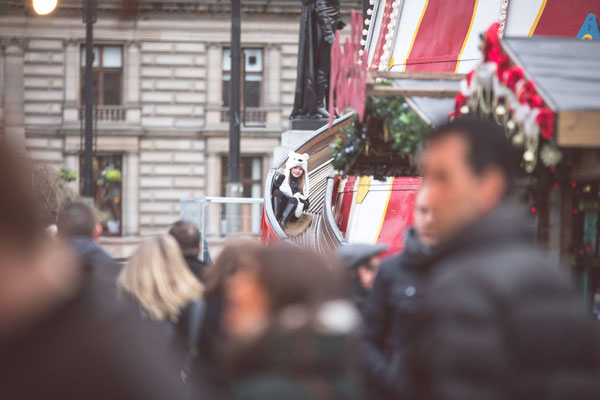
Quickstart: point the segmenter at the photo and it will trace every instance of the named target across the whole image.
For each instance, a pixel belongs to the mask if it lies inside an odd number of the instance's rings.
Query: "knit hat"
[[[284,171],[285,179],[280,188],[280,189],[286,196],[291,197],[293,196],[290,185],[289,187],[290,172],[292,168],[299,166],[303,169],[304,173],[304,181],[303,190],[301,194],[301,198],[307,199],[309,194],[309,189],[308,166],[307,162],[310,156],[306,153],[300,154],[290,151],[288,154],[288,159]]]

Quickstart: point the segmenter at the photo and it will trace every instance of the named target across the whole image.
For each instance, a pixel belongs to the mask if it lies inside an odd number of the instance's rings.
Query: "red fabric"
[[[280,243],[280,239],[276,235],[267,220],[265,211],[263,206],[262,218],[261,223],[261,239],[262,243],[266,245],[270,245]]]
[[[359,119],[363,119],[365,110],[367,67],[368,58],[366,51],[362,56],[358,55],[361,48],[360,42],[361,38],[362,18],[361,14],[356,14],[352,9],[351,16],[351,34],[348,39],[347,37],[342,50],[340,34],[338,30],[331,50],[331,66],[329,102],[329,127],[331,128],[337,110],[342,111],[348,108],[354,109]]]
[[[404,234],[407,228],[412,225],[417,193],[421,182],[421,178],[403,177],[395,177],[392,186],[392,192],[390,196],[381,230],[376,243],[388,245],[389,249],[384,253],[382,253],[382,257],[396,253],[403,249],[404,241]]]
[[[476,1],[470,0],[449,1],[445,0],[429,0],[428,5],[418,30],[410,53],[407,60],[406,71],[440,71],[455,72],[457,60],[468,32]]]
[[[352,206],[353,197],[354,191],[354,186],[357,180],[357,176],[349,176],[346,181],[344,185],[343,193],[344,193],[340,210],[341,220],[338,224],[338,227],[345,237],[349,219],[350,213]]]
[[[534,36],[555,36],[576,37],[586,18],[590,13],[600,16],[600,0],[579,0],[575,1],[557,0],[547,0],[546,5],[536,28],[534,32]]]

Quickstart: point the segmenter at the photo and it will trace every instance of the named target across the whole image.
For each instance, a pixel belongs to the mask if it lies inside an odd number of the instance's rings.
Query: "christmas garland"
[[[523,150],[522,161],[524,170],[528,173],[533,173],[541,160],[543,167],[556,167],[562,159],[562,154],[553,140],[555,129],[554,113],[537,93],[535,83],[527,79],[521,67],[511,64],[508,55],[501,49],[498,31],[500,25],[494,22],[484,35],[482,45],[484,60],[475,70],[471,71],[461,83],[461,90],[455,98],[455,106],[454,117],[474,114],[481,117],[492,118],[498,123],[505,126],[507,134],[512,140],[514,145]]]
[[[387,176],[416,176],[415,156],[428,130],[427,124],[411,109],[402,96],[395,97],[368,97],[366,101],[364,119],[355,116],[352,126],[341,130],[332,146],[333,165],[340,175],[353,175],[358,176],[367,175],[379,178]]]
[[[455,110],[450,116],[455,118],[468,115],[492,119],[504,127],[507,135],[512,141],[513,145],[521,152],[521,168],[532,178],[528,194],[532,213],[537,212],[537,203],[542,200],[551,188],[559,188],[561,184],[570,183],[568,178],[571,162],[568,158],[568,154],[563,154],[554,141],[555,129],[555,116],[553,111],[546,105],[536,89],[535,83],[527,78],[522,68],[512,64],[508,56],[500,46],[499,24],[494,22],[482,37],[481,50],[483,54],[483,61],[461,81],[459,94],[455,98]]]

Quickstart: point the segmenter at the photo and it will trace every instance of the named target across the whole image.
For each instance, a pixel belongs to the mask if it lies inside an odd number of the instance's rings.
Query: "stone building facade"
[[[230,2],[217,0],[197,1],[98,1],[98,17],[94,27],[95,149],[97,175],[114,168],[123,174],[116,196],[118,223],[110,231],[125,236],[147,235],[161,232],[179,216],[179,199],[202,196],[222,196],[228,143],[228,125],[227,100],[230,29]],[[28,2],[9,2],[0,13],[0,123],[5,139],[24,149],[31,159],[79,173],[82,148],[82,89],[85,31],[81,16],[81,1],[61,0],[57,10],[49,16],[35,16]],[[272,150],[280,144],[280,133],[286,129],[294,98],[300,1],[242,1],[242,46],[245,50],[244,113],[241,144],[245,195],[256,196],[265,175],[272,163]],[[342,1],[345,15],[352,8],[361,8],[359,1]],[[79,179],[70,184],[79,190]],[[103,202],[101,193],[96,195],[97,202]],[[99,186],[96,192],[111,190]]]

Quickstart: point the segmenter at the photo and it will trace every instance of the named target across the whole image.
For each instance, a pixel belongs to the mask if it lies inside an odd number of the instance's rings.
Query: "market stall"
[[[461,84],[461,92],[455,97],[454,118],[470,115],[492,119],[505,128],[506,133],[520,153],[523,176],[521,180],[521,198],[538,220],[538,241],[563,260],[563,264],[571,266],[579,278],[586,301],[600,308],[600,253],[598,225],[600,214],[600,41],[545,37],[533,38],[499,38],[498,25],[494,24],[487,31],[482,42],[483,61],[465,77]]]

